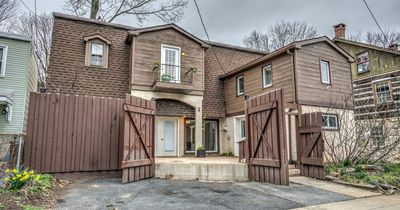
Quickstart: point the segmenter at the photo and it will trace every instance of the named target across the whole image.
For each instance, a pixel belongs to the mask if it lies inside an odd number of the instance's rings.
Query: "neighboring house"
[[[323,128],[325,129],[326,137],[329,138],[341,128],[343,120],[339,119],[343,112],[351,118],[353,115],[353,106],[351,97],[352,93],[351,72],[351,64],[354,59],[348,54],[336,45],[327,37],[319,37],[302,41],[292,43],[255,60],[239,67],[221,76],[224,83],[227,124],[234,124],[234,129],[229,131],[233,135],[244,132],[244,118],[245,104],[244,100],[277,89],[283,89],[285,103],[301,104],[303,113],[319,111],[323,112]],[[290,161],[296,161],[296,141],[289,139],[290,145]],[[293,126],[288,132],[288,137],[295,139],[296,137]],[[293,122],[287,122],[287,124],[293,124]]]
[[[54,23],[52,47],[48,71],[47,86],[50,92],[124,98],[128,94],[156,101],[156,156],[175,156],[192,155],[199,146],[204,145],[207,152],[211,154],[218,154],[234,152],[236,136],[230,134],[229,129],[233,129],[226,121],[226,116],[224,100],[223,82],[219,80],[219,76],[255,59],[267,53],[254,50],[218,43],[208,43],[196,37],[179,27],[173,24],[142,28],[138,28],[117,24],[109,23],[56,13],[54,13]]]
[[[380,146],[390,145],[393,141],[399,138],[399,123],[400,112],[399,108],[400,98],[400,48],[395,44],[387,48],[375,46],[346,39],[345,36],[346,25],[342,23],[334,26],[335,34],[334,42],[353,57],[357,60],[352,66],[352,71],[355,109],[355,119],[363,123],[364,127],[360,129],[372,138],[371,144],[374,148]]]
[[[17,145],[22,139],[25,134],[26,128],[29,97],[30,91],[37,91],[38,70],[35,56],[32,49],[31,39],[24,36],[0,32],[0,161],[8,161],[11,159],[9,149],[10,141],[13,145]]]

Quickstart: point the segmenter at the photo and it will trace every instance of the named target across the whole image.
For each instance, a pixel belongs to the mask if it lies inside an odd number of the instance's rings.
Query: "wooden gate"
[[[247,161],[249,166],[249,179],[253,181],[267,182],[275,184],[285,185],[289,184],[288,164],[287,153],[287,145],[285,137],[284,108],[283,91],[280,89],[247,100],[245,112],[246,118],[246,141],[248,152],[245,152]]]
[[[155,171],[154,162],[155,116],[155,102],[128,95],[127,95],[123,109],[125,110],[124,117],[125,120],[124,125],[124,148],[122,165],[123,173],[122,182],[124,183],[131,182],[153,177]]]
[[[302,114],[300,123],[299,128],[299,139],[297,151],[298,153],[298,158],[300,169],[300,174],[304,176],[311,177],[319,179],[324,179],[324,139],[322,133],[322,113],[318,112]]]

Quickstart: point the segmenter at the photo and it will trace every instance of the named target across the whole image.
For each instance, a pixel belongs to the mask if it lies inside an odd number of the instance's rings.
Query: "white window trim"
[[[339,128],[339,123],[338,116],[335,114],[322,114],[323,117],[326,116],[329,118],[329,117],[334,117],[336,120],[336,127],[328,126],[324,126],[323,124],[323,128],[329,130],[338,130]],[[328,120],[328,125],[329,123],[329,119]]]
[[[105,60],[105,53],[106,43],[105,43],[101,41],[91,41],[90,44],[90,66],[97,66],[101,67],[104,66]],[[93,44],[102,45],[102,63],[101,65],[93,64],[92,61],[92,57],[93,55],[97,55],[98,54],[93,54],[92,50],[93,48]]]
[[[377,82],[373,82],[373,91],[375,95],[374,99],[377,105],[378,104],[383,104],[388,103],[393,101],[393,93],[392,86],[390,78],[388,79],[382,80]],[[377,91],[377,85],[381,84],[382,83],[387,83],[389,89],[390,99],[389,101],[383,101],[385,102],[379,101],[379,93]]]
[[[320,62],[319,66],[320,64],[321,83],[322,82],[324,84],[331,84],[331,69],[330,62],[325,60],[322,60],[321,58]],[[322,62],[324,62],[328,64],[328,81],[324,80],[322,72],[323,72],[322,65],[321,66]]]
[[[169,48],[170,49],[176,49],[177,51],[177,55],[176,62],[179,63],[175,66],[178,66],[179,70],[177,72],[176,70],[175,81],[176,83],[180,83],[181,77],[180,79],[181,73],[180,74],[181,60],[181,49],[180,47],[163,44],[161,44],[161,71],[163,70],[162,64],[165,64],[165,49]],[[161,72],[160,73],[160,77],[162,76],[162,72]]]
[[[236,92],[237,96],[245,95],[244,94],[244,77],[242,74],[240,77],[239,75],[236,79]],[[239,79],[243,78],[241,79],[243,79],[243,90],[241,93],[239,90]]]
[[[1,48],[4,48],[2,62],[1,68],[0,77],[5,77],[6,69],[7,58],[8,50],[8,46],[4,45],[0,45]]]
[[[370,63],[369,52],[367,51],[366,51],[356,54],[356,61],[357,73],[362,73],[369,72],[370,70],[370,66],[371,68]],[[368,60],[360,63],[358,61],[357,63],[357,58],[362,55],[364,54],[367,54]],[[358,65],[361,64],[365,64],[363,63],[368,63],[369,67],[367,70],[359,71]]]
[[[273,83],[272,74],[272,65],[270,64],[267,65],[262,67],[262,74],[263,88],[271,87]],[[270,67],[271,83],[269,84],[265,84],[265,70],[266,72],[265,68],[269,66]]]
[[[245,137],[247,136],[241,137],[241,121],[245,121],[245,117],[243,116],[237,116],[239,117],[235,117],[235,122],[234,120],[235,125],[234,129],[236,130],[235,135],[235,142],[238,142],[247,138]]]

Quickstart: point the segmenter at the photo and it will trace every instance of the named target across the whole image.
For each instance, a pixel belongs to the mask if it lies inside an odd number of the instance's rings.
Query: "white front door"
[[[156,156],[177,156],[178,129],[177,130],[178,124],[178,119],[174,118],[157,118],[156,121],[156,152]]]

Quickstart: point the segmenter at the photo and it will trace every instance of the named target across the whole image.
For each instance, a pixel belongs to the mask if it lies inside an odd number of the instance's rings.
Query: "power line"
[[[225,74],[226,72],[223,67],[218,57],[216,52],[211,45],[211,41],[210,40],[209,35],[205,26],[200,10],[196,0],[194,0],[195,5],[197,9],[198,15],[199,13],[200,20],[204,30],[207,37],[208,43],[209,44],[211,49],[212,49],[214,53],[213,53],[220,67]]]
[[[363,0],[364,3],[368,10],[375,22],[382,34],[386,42],[387,44],[388,42],[388,40],[385,34],[377,20],[369,6],[366,1],[367,0]]]

